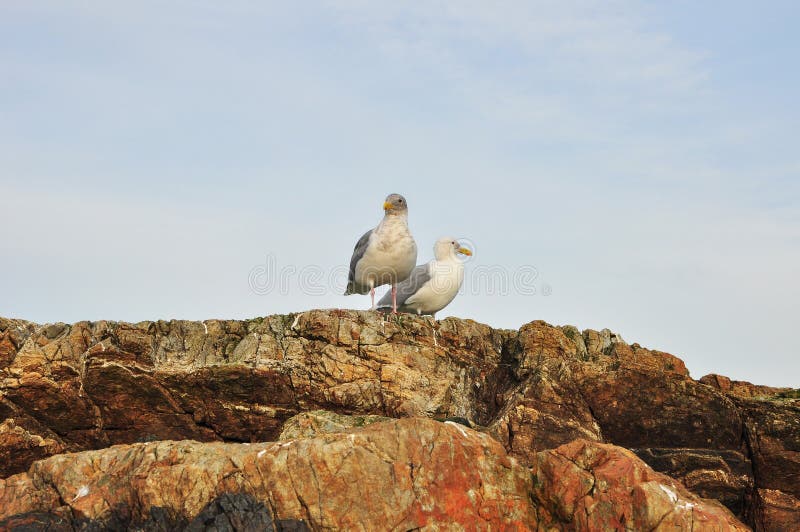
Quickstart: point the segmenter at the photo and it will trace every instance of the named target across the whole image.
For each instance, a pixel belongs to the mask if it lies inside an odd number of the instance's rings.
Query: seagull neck
[[[436,261],[441,263],[448,262],[460,262],[454,251],[453,252],[448,244],[448,249],[444,251],[435,254]]]
[[[379,224],[378,229],[380,229],[383,227],[389,227],[397,225],[407,225],[408,217],[407,213],[398,213],[396,214],[386,214]]]

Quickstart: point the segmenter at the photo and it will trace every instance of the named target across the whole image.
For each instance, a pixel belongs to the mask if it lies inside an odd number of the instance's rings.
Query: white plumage
[[[426,264],[418,266],[412,271],[408,279],[398,284],[396,297],[397,309],[406,312],[419,314],[432,315],[447,306],[455,297],[463,282],[464,274],[463,262],[458,258],[458,254],[471,255],[471,251],[460,245],[456,239],[449,237],[443,237],[438,239],[434,247],[435,258]],[[378,302],[378,308],[388,308],[392,302],[388,293]]]
[[[345,295],[370,293],[374,309],[374,288],[386,284],[392,284],[392,293],[395,293],[397,284],[407,278],[416,265],[417,248],[408,226],[408,210],[405,198],[398,194],[390,194],[384,202],[385,215],[377,227],[365,233],[356,244],[351,260],[347,289]]]

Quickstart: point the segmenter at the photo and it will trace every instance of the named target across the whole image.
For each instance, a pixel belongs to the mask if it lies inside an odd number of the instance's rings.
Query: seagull
[[[366,232],[356,243],[351,260],[347,288],[343,295],[371,293],[372,310],[375,309],[374,291],[377,286],[391,283],[392,310],[395,314],[397,308],[395,298],[398,283],[408,278],[416,263],[417,247],[408,227],[408,209],[406,199],[399,194],[389,194],[383,205],[385,216],[376,227]]]
[[[435,313],[447,306],[455,297],[463,282],[464,272],[463,262],[458,258],[459,254],[471,256],[473,252],[451,237],[443,237],[438,239],[434,246],[435,259],[414,269],[409,277],[398,285],[396,297],[392,302],[393,307],[405,312],[435,316]],[[389,302],[388,292],[378,303],[378,309],[388,308]]]

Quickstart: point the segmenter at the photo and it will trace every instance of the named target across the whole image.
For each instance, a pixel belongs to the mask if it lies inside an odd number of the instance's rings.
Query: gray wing
[[[374,230],[371,229],[364,234],[358,241],[355,246],[351,259],[348,280],[348,285],[344,295],[346,295],[359,292],[360,288],[356,286],[354,277],[357,264],[365,253],[368,246],[370,236]]]
[[[414,268],[408,278],[397,285],[397,291],[396,300],[398,308],[400,307],[426,283],[430,281],[431,277],[428,264],[424,264]],[[391,308],[392,302],[390,290],[381,298],[377,305],[378,308]]]

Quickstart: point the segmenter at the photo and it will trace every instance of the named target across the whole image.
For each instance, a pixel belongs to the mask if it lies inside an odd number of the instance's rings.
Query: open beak
[[[472,256],[472,251],[471,251],[467,248],[463,247],[459,247],[459,248],[457,251],[462,254],[468,256]]]
[[[388,202],[384,202],[383,207],[384,211],[388,211],[392,209],[393,208],[393,204],[387,201]]]

